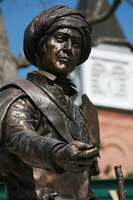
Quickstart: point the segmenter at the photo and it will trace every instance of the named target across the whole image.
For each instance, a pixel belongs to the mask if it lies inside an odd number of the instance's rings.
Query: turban
[[[82,44],[81,57],[78,64],[80,64],[84,62],[88,57],[90,53],[91,47],[91,35],[90,37],[91,32],[91,28],[90,24],[88,24],[83,16],[77,10],[64,6],[58,5],[53,7],[52,7],[47,10],[45,10],[40,14],[34,18],[32,22],[28,25],[24,33],[24,52],[26,57],[33,65],[37,65],[36,56],[35,56],[37,52],[38,46],[42,38],[47,36],[51,33],[58,29],[63,28],[72,28],[76,29],[81,33],[82,39]]]

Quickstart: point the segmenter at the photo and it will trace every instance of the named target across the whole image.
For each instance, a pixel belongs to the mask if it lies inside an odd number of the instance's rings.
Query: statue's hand
[[[56,164],[60,167],[66,171],[77,172],[81,172],[88,168],[93,162],[98,155],[98,148],[88,144],[78,141],[73,141],[73,142],[66,145],[57,151],[55,157]]]

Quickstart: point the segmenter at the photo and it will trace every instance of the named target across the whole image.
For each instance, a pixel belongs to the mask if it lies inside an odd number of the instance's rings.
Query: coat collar
[[[69,78],[65,77],[58,77],[48,72],[40,70],[36,71],[35,71],[28,73],[27,78],[28,79],[32,80],[36,82],[41,86],[47,87],[49,85],[54,86],[52,85],[56,85],[64,94],[64,95],[71,96],[75,96],[76,99],[77,95],[77,92],[76,87]]]

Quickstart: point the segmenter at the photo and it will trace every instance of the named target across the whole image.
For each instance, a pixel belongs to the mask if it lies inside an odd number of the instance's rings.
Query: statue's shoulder
[[[13,102],[19,98],[24,95],[24,93],[21,89],[16,86],[12,84],[7,84],[9,85],[6,85],[1,88],[0,89],[0,119],[2,120],[6,113],[9,107]]]
[[[85,93],[84,95],[83,93],[82,98],[82,102],[81,107],[83,111],[86,111],[86,109],[89,110],[87,109],[92,110],[93,113],[97,113],[97,111],[96,107]]]
[[[12,101],[12,99],[15,99],[22,95],[24,95],[24,92],[16,85],[14,84],[16,83],[12,83],[8,84],[0,88],[0,103],[2,100],[2,98],[5,102],[8,98],[8,102],[10,98],[10,101]]]
[[[13,102],[19,98],[24,95],[23,91],[16,86],[11,84],[7,84],[9,85],[6,85],[1,88],[0,89],[0,146],[2,142],[1,136],[2,134],[2,126],[4,119],[5,116],[7,112],[9,107],[10,107]]]

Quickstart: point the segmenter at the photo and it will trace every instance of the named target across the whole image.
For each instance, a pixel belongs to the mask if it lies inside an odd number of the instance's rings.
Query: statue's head
[[[78,65],[83,63],[88,57],[90,53],[91,49],[91,27],[86,21],[84,17],[77,11],[71,8],[64,6],[55,6],[41,13],[41,14],[34,18],[32,22],[28,26],[25,31],[24,36],[24,52],[26,57],[33,65],[37,66],[40,70],[45,70],[57,75],[67,75]]]

